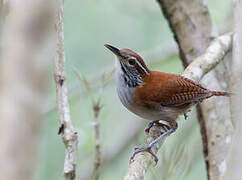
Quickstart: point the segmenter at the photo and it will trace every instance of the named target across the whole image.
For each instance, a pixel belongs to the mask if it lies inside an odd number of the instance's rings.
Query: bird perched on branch
[[[145,119],[152,120],[144,131],[149,132],[149,130],[154,124],[166,127],[166,131],[162,133],[159,137],[149,144],[143,147],[136,148],[132,157],[136,154],[143,151],[147,151],[152,154],[152,155],[157,163],[158,159],[151,148],[162,139],[174,132],[177,128],[176,120],[180,114],[184,114],[184,116],[191,106],[213,96],[229,96],[229,93],[209,90],[203,87],[199,84],[191,80],[180,75],[173,74],[149,70],[141,57],[136,53],[128,49],[118,50],[120,49],[107,44],[105,46],[115,54],[116,58],[116,64],[117,68],[116,72],[117,90],[118,95],[122,103],[128,110]]]

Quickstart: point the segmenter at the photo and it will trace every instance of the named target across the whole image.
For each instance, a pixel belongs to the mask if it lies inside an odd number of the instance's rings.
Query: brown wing
[[[139,103],[140,99],[144,102],[157,102],[164,106],[179,106],[190,103],[195,102],[202,101],[202,100],[212,96],[212,92],[208,90],[200,85],[188,79],[181,76],[172,74],[159,72],[155,71],[151,71],[149,76],[147,76],[144,80],[143,86],[134,90],[135,92],[135,101]]]

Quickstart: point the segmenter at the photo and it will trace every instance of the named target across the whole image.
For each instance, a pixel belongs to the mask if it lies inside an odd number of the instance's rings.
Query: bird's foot
[[[157,165],[158,159],[158,158],[155,153],[153,149],[154,146],[166,137],[173,133],[177,128],[177,126],[170,128],[169,130],[163,133],[157,138],[152,141],[152,142],[145,146],[141,147],[135,147],[134,152],[130,159],[130,163],[131,163],[136,155],[141,152],[147,152],[151,154],[154,159],[154,160]]]
[[[141,152],[147,152],[151,154],[154,159],[155,163],[155,166],[157,164],[158,160],[158,158],[152,148],[151,146],[150,148],[148,144],[147,146],[139,147],[135,147],[134,150],[133,154],[130,159],[130,163],[131,163],[136,155],[137,154]]]

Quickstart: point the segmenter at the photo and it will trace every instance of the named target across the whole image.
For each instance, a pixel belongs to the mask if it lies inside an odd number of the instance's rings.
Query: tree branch
[[[230,89],[233,94],[230,99],[231,104],[231,117],[234,127],[234,132],[231,145],[228,156],[226,160],[224,168],[222,169],[225,173],[224,180],[236,180],[241,179],[241,175],[242,157],[241,152],[242,146],[241,142],[242,132],[241,130],[242,126],[242,113],[241,109],[242,101],[242,44],[241,46],[242,38],[242,24],[241,20],[242,16],[242,0],[233,0],[234,14],[234,27],[233,50],[233,57],[231,63],[231,68],[230,85]]]
[[[207,48],[212,38],[217,35],[211,30],[212,23],[210,19],[207,7],[205,3],[201,0],[157,0],[161,8],[163,13],[167,20],[171,30],[173,33],[174,38],[177,43],[179,50],[180,57],[183,63],[184,67],[185,67],[195,58],[199,55],[203,54],[205,49]],[[186,37],[186,40],[183,38]]]
[[[58,134],[61,134],[63,142],[65,146],[66,150],[65,154],[64,171],[64,180],[72,180],[76,179],[76,170],[77,152],[77,148],[78,142],[77,133],[74,129],[71,121],[70,114],[70,110],[68,101],[67,90],[66,79],[65,64],[64,43],[63,20],[63,1],[59,1],[57,7],[58,7],[56,15],[55,23],[56,33],[56,52],[54,62],[54,74],[56,85],[56,95],[59,114],[59,122],[60,126],[59,129]]]
[[[232,32],[231,32],[219,37],[211,43],[211,44],[206,51],[205,54],[199,57],[188,66],[185,70],[183,74],[183,76],[188,77],[193,77],[192,80],[197,81],[199,81],[209,70],[214,68],[220,61],[221,57],[225,57],[224,56],[231,46],[232,42]],[[196,108],[197,110],[197,116],[200,127],[200,131],[202,136],[203,148],[203,152],[207,169],[207,174],[209,180],[210,177],[210,173],[209,175],[210,167],[209,157],[208,140],[207,128],[202,111],[201,105],[199,103]],[[197,66],[197,69],[192,68]],[[205,73],[202,72],[204,71]]]
[[[183,64],[187,65],[193,61],[197,57],[202,55],[210,44],[212,39],[217,36],[216,28],[212,23],[206,3],[202,0],[157,0],[169,24],[179,48],[180,56]],[[214,97],[207,100],[200,104],[202,113],[199,119],[200,130],[203,142],[203,151],[208,153],[204,153],[204,158],[206,162],[206,167],[208,179],[219,180],[223,175],[221,170],[224,166],[225,159],[227,155],[230,146],[230,142],[226,140],[231,138],[233,128],[231,122],[229,100],[228,98],[218,98]],[[215,69],[210,72],[203,78],[202,83],[208,88],[214,90],[218,89],[225,90],[228,88],[229,76],[229,64],[230,60],[229,59],[219,64]],[[230,58],[229,54],[226,58]]]
[[[205,74],[206,74],[212,69],[222,60],[230,48],[231,50],[232,42],[232,38],[233,33],[231,32],[228,33],[221,36],[220,36],[213,41],[212,41],[210,45],[207,49],[203,55],[197,58],[184,70],[183,75],[183,76],[191,79],[197,82],[201,79],[202,79]]]
[[[232,37],[232,35],[233,34],[229,33],[214,40],[208,48],[205,54],[199,57],[192,63],[187,67],[182,75],[197,82],[208,72],[211,70],[220,62],[231,47]],[[124,180],[142,180],[148,168],[152,161],[152,157],[150,153],[144,152],[137,154],[134,159],[130,164],[129,168],[124,178]],[[146,138],[145,143],[146,144],[150,143],[151,142],[161,135],[159,127],[155,126],[153,126],[150,130],[150,131]],[[162,141],[158,146],[154,148],[154,152],[157,153],[157,152],[160,147],[162,143]]]
[[[54,48],[50,46],[52,40],[54,19],[53,6],[53,2],[46,0],[28,0],[4,2],[0,0],[0,4],[5,6],[0,8],[0,14],[5,16],[8,10],[7,6],[9,5],[9,12],[4,21],[4,27],[0,21],[0,27],[2,31],[0,39],[0,112],[0,169],[1,179],[14,180],[25,180],[32,179],[38,158],[39,146],[41,144],[40,135],[42,124],[44,118],[42,113],[46,98],[46,90],[48,79],[48,73],[51,57],[49,50]]]
[[[94,180],[98,180],[99,174],[99,169],[101,165],[101,150],[100,133],[100,127],[99,116],[101,107],[99,102],[98,102],[94,104],[93,105],[94,119],[94,123],[95,139],[94,137],[95,143],[95,152],[94,167],[92,175],[92,179]]]

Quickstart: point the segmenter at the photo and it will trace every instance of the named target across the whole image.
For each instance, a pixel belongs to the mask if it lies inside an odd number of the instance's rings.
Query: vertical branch
[[[56,92],[57,102],[59,114],[59,129],[58,134],[61,134],[63,142],[65,146],[65,150],[64,171],[64,180],[72,180],[76,179],[76,170],[77,152],[77,148],[78,142],[77,133],[74,129],[71,120],[70,115],[70,111],[67,93],[66,77],[65,66],[64,40],[63,21],[63,1],[61,0],[57,4],[57,10],[55,19],[56,39],[56,50],[54,62],[54,75],[56,86]]]
[[[99,174],[99,170],[101,163],[101,152],[100,148],[101,144],[100,141],[100,130],[99,115],[101,107],[100,107],[99,103],[97,103],[93,105],[94,117],[94,125],[95,137],[94,141],[95,145],[95,153],[94,166],[92,178],[94,180],[98,180]]]
[[[161,8],[164,15],[168,22],[170,28],[173,33],[174,38],[179,48],[179,54],[185,68],[192,62],[195,58],[204,53],[209,44],[211,40],[216,34],[213,34],[212,24],[208,10],[206,4],[201,0],[157,0]]]
[[[202,137],[203,147],[203,151],[204,159],[206,167],[207,173],[207,179],[209,180],[210,178],[210,176],[208,172],[209,172],[209,168],[208,151],[208,141],[206,125],[204,119],[202,112],[202,109],[200,104],[197,104],[196,107],[197,112],[197,116],[198,122],[200,126],[200,132]]]
[[[212,23],[206,4],[201,0],[157,0],[169,24],[179,48],[181,58],[184,65],[191,63],[194,59],[204,53],[204,52],[213,38],[217,35],[215,28]],[[232,134],[232,126],[230,119],[229,100],[222,98],[212,98],[205,101],[201,104],[201,112],[199,120],[201,135],[203,140],[204,158],[205,159],[208,176],[215,180],[220,179],[223,175],[220,170],[224,165],[224,161],[227,155],[230,144],[226,139],[230,139]],[[226,90],[228,86],[225,76],[228,74],[225,64],[221,64],[204,77],[202,83],[210,89],[222,89]]]
[[[229,180],[236,180],[241,179],[242,156],[241,154],[242,146],[241,142],[242,132],[241,130],[242,126],[242,113],[241,109],[242,103],[242,50],[242,20],[241,22],[242,14],[242,0],[234,0],[234,27],[233,50],[233,58],[231,64],[231,70],[230,85],[230,89],[233,94],[231,97],[231,116],[234,127],[234,135],[232,140],[232,144],[230,149],[228,158],[226,160],[227,164],[227,168],[223,168],[223,171],[226,171],[225,177],[222,179]]]
[[[137,119],[137,120],[131,122],[133,122],[126,131],[130,133],[127,133],[125,134],[120,137],[119,142],[114,144],[110,144],[106,149],[106,151],[104,151],[101,162],[103,167],[110,165],[114,161],[125,151],[130,144],[132,144],[135,139],[137,139],[138,136],[141,131],[143,131],[144,126],[144,122],[143,125],[140,120],[141,119]],[[82,174],[80,178],[82,180],[89,180],[92,175],[93,170],[91,168],[91,171],[89,170]],[[111,148],[114,146],[116,148]]]
[[[185,68],[191,63],[193,59],[202,53],[206,48],[212,36],[211,31],[211,23],[208,11],[206,7],[202,5],[201,0],[190,2],[189,6],[185,1],[178,2],[180,1],[173,2],[175,1],[157,0],[160,5],[163,13],[166,18],[173,33],[174,38],[178,45],[180,58],[183,64],[184,68]],[[200,126],[200,130],[202,138],[203,146],[204,160],[205,158],[207,172],[209,172],[208,153],[208,146],[207,131],[206,126],[202,112],[201,106],[199,103],[196,108],[197,108],[197,113],[198,121]],[[198,39],[196,44],[191,43],[194,39]],[[198,5],[199,8],[192,9],[192,7]],[[172,9],[176,9],[175,13],[172,13]],[[202,37],[202,33],[204,33],[207,35]],[[207,173],[208,178],[209,180],[209,173]],[[204,21],[206,23],[200,23]],[[178,8],[180,11],[179,13]],[[180,18],[180,20],[177,19]]]
[[[0,123],[0,169],[1,179],[12,180],[25,180],[32,179],[37,159],[38,148],[40,144],[40,139],[41,124],[44,118],[42,113],[46,98],[46,91],[48,75],[48,71],[51,59],[51,54],[48,50],[53,48],[47,48],[50,44],[52,39],[54,18],[53,7],[53,2],[46,0],[23,0],[21,1],[9,1],[9,14],[5,19],[4,26],[2,28],[0,52]]]
[[[94,163],[94,167],[91,175],[93,180],[98,180],[99,175],[99,171],[101,164],[101,150],[100,131],[100,126],[99,117],[100,111],[102,107],[100,104],[101,98],[101,93],[97,99],[94,98],[93,94],[93,90],[90,85],[90,84],[84,76],[79,73],[76,69],[73,69],[76,74],[85,87],[90,97],[92,102],[92,106],[94,114],[94,141],[95,145],[94,149],[95,153]],[[103,74],[102,83],[102,87],[100,90],[104,91],[103,90],[107,85],[109,82],[114,72],[114,70],[109,73],[106,74],[106,73]]]

